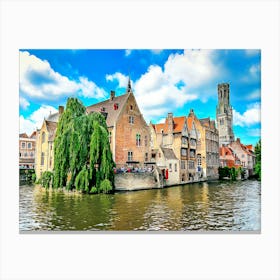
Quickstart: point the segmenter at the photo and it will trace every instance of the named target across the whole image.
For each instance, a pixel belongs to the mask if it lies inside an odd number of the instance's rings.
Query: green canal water
[[[261,215],[261,183],[255,180],[248,180],[239,182],[219,182],[192,184],[161,189],[146,190],[131,192],[119,192],[109,195],[86,195],[67,193],[60,191],[47,191],[39,186],[20,186],[19,193],[19,231],[97,231],[148,231],[164,231],[168,230],[177,231],[218,231],[261,231],[260,219]]]

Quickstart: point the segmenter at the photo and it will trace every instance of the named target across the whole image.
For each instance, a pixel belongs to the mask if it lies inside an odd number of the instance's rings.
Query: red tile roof
[[[191,130],[192,130],[193,120],[193,118],[191,117],[187,117],[187,121],[188,129]]]
[[[165,124],[163,123],[159,123],[161,124],[155,124],[153,125],[156,133],[162,133],[162,130],[164,133],[164,128]]]
[[[178,133],[182,132],[184,127],[186,117],[173,117],[173,133]],[[165,123],[155,124],[153,124],[153,128],[154,127],[156,133],[162,133],[162,130],[165,135],[168,131],[168,121],[166,117]]]
[[[184,127],[185,121],[185,117],[175,117],[173,118],[174,122],[174,133],[181,132],[182,132]]]
[[[237,167],[235,168],[242,166],[236,163],[239,159],[233,152],[230,147],[224,146],[223,146],[219,148],[219,150],[220,160],[225,162],[227,167]]]
[[[27,134],[26,133],[22,133],[18,135],[20,136],[18,137],[23,138],[29,138]]]

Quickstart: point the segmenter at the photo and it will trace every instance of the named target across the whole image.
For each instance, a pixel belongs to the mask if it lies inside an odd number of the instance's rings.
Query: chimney
[[[59,106],[59,110],[57,111],[59,111],[59,115],[61,115],[64,111],[64,106]]]
[[[167,119],[168,129],[168,134],[173,134],[173,113],[168,113]]]
[[[115,97],[115,91],[111,90],[110,97],[110,98],[112,101]]]

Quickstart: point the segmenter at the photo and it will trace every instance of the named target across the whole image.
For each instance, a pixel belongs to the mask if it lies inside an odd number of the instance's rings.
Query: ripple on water
[[[229,182],[196,184],[162,189],[122,193],[117,193],[113,195],[77,195],[69,193],[50,191],[46,191],[40,187],[20,186],[19,217],[19,226],[21,231],[51,230],[55,231],[66,230],[127,230],[154,231],[176,230],[185,231],[209,231],[214,230],[227,231],[260,230],[261,190],[260,182],[247,180],[240,182]]]

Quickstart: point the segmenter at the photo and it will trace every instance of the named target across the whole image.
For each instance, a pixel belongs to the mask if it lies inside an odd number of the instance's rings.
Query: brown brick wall
[[[119,117],[116,126],[115,144],[116,142],[115,151],[115,161],[118,167],[126,165],[126,161],[128,160],[128,151],[133,151],[133,161],[139,161],[139,166],[143,166],[145,159],[145,153],[148,153],[148,160],[150,160],[150,137],[149,128],[146,123],[142,116],[134,98],[131,94]],[[136,146],[136,135],[137,133],[141,135],[141,143],[139,147]],[[129,123],[129,116],[134,116],[134,123],[132,124]],[[147,136],[147,145],[145,145],[145,136]]]

